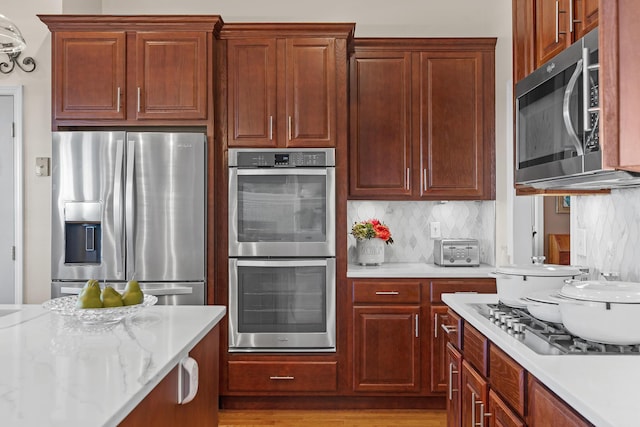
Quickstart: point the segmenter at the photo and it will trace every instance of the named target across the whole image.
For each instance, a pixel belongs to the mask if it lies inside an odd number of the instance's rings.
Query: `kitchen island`
[[[496,345],[566,403],[590,422],[599,427],[616,427],[637,426],[640,413],[637,402],[637,386],[640,382],[640,355],[545,355],[537,353],[484,317],[474,308],[474,304],[496,304],[499,298],[494,294],[475,295],[469,294],[443,294],[442,300],[464,320],[485,336],[491,343]]]
[[[218,324],[225,314],[225,306],[155,306],[144,308],[137,315],[112,325],[86,325],[73,318],[55,314],[37,305],[0,305],[0,424],[13,427],[72,426],[98,426],[135,425],[142,420],[152,421],[161,413],[168,425],[182,418],[185,413],[199,411],[199,416],[217,417]],[[187,354],[195,359],[200,367],[199,390],[194,400],[184,405],[176,405],[178,365]],[[157,411],[137,410],[146,406],[151,400]]]

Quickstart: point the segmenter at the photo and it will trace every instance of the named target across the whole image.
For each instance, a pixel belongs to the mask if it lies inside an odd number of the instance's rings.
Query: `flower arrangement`
[[[356,239],[361,240],[376,238],[382,239],[387,244],[392,244],[393,240],[388,226],[376,219],[367,219],[369,220],[354,223],[352,227],[351,233]]]

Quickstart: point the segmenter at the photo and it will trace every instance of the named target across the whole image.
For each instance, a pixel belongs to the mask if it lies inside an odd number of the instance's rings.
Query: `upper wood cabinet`
[[[208,118],[212,87],[212,62],[213,34],[222,23],[219,16],[132,16],[40,15],[40,19],[47,24],[52,34],[52,63],[53,101],[52,112],[54,124],[103,124],[107,121],[136,124],[139,120],[201,121]]]
[[[227,41],[227,144],[231,147],[336,147],[339,134],[347,132],[339,126],[339,114],[346,114],[346,84],[347,42],[353,35],[354,24],[227,24],[220,35]]]
[[[349,198],[434,200],[453,199],[487,200],[495,198],[494,73],[494,53],[496,39],[357,39],[350,65],[350,103]]]

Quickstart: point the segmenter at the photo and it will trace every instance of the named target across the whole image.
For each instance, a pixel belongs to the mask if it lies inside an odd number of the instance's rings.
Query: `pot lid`
[[[575,267],[561,265],[547,264],[527,264],[525,265],[511,265],[499,267],[496,268],[496,273],[509,275],[532,276],[555,277],[572,277],[581,275],[581,272],[579,268]]]
[[[599,302],[622,303],[640,303],[640,283],[634,282],[612,281],[573,281],[564,285],[560,291],[560,295],[570,298],[589,301]]]
[[[549,304],[558,305],[559,303],[557,296],[558,292],[557,290],[543,290],[545,291],[540,291],[525,295],[525,300],[541,303]]]

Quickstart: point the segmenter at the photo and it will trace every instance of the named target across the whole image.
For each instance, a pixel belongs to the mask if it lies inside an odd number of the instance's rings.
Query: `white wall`
[[[297,0],[221,0],[214,2],[210,0],[102,0],[101,9],[103,14],[220,14],[226,22],[270,21],[277,22],[355,22],[357,37],[470,37],[498,37],[496,52],[496,160],[497,164],[496,237],[497,264],[505,263],[508,230],[499,224],[507,224],[507,192],[512,190],[506,178],[511,171],[511,159],[505,154],[512,141],[507,136],[507,96],[506,91],[511,75],[511,0],[451,0],[447,1],[401,0],[396,1],[370,0],[328,0],[321,2],[305,2]],[[8,76],[0,75],[0,85],[25,85],[25,152],[25,302],[38,303],[50,298],[50,178],[36,178],[33,168],[36,156],[50,156],[50,39],[47,27],[34,15],[61,13],[92,13],[99,10],[100,0],[31,0],[27,2],[4,2],[0,12],[10,17],[20,28],[28,43],[25,55],[34,57],[39,65],[35,72],[27,74],[18,70]]]

